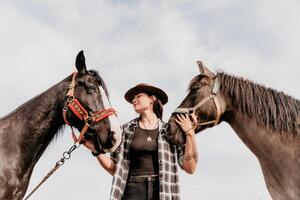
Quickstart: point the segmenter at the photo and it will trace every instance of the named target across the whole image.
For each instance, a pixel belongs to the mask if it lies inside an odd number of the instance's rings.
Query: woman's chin
[[[135,106],[134,109],[136,113],[142,113],[142,110],[139,106]]]

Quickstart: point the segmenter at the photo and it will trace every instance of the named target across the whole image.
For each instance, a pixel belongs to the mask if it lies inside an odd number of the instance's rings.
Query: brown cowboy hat
[[[157,97],[161,102],[162,104],[166,104],[168,101],[168,97],[166,93],[162,90],[156,87],[143,83],[142,83],[135,86],[127,91],[124,96],[126,100],[131,104],[134,97],[134,96],[140,93],[145,93],[149,95],[153,95]]]

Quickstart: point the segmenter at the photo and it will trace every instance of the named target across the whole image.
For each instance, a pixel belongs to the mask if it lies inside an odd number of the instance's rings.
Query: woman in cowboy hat
[[[125,92],[125,99],[132,105],[134,109],[140,116],[123,125],[123,139],[121,144],[117,150],[108,157],[95,151],[92,144],[85,144],[97,158],[99,162],[110,174],[114,176],[112,186],[110,200],[139,200],[144,199],[159,200],[164,200],[169,199],[176,200],[180,199],[178,178],[177,161],[180,167],[188,173],[193,173],[197,163],[197,152],[193,122],[186,115],[177,116],[177,122],[185,132],[187,137],[186,143],[184,147],[173,146],[168,143],[166,137],[168,125],[162,121],[163,107],[168,101],[168,96],[164,91],[156,87],[146,84],[139,84]]]

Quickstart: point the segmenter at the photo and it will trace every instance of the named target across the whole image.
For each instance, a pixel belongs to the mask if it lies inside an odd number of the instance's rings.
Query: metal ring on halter
[[[67,101],[68,102],[70,103],[74,101],[75,97],[73,96],[68,96]]]
[[[193,109],[189,109],[187,114],[190,115],[191,115],[196,111]]]
[[[93,118],[89,117],[85,119],[86,124],[89,126],[91,126],[94,122]]]
[[[174,113],[179,114],[186,114],[191,115],[196,111],[192,108],[186,108],[180,109],[181,108],[177,109],[174,111]]]
[[[81,145],[78,141],[74,143],[74,146],[77,148]]]

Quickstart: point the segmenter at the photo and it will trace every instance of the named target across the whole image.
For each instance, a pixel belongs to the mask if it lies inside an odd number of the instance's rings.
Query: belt
[[[146,182],[152,182],[158,180],[159,176],[157,175],[139,175],[137,176],[130,176],[129,178],[129,182],[137,182],[141,183]]]

